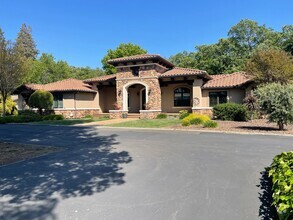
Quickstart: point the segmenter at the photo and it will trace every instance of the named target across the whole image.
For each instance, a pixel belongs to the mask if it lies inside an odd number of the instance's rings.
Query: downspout
[[[74,95],[74,118],[76,118],[76,109],[77,111],[76,104],[76,96],[77,92],[75,92]]]

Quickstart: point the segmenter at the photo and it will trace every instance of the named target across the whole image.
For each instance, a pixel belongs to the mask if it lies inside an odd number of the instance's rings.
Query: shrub
[[[224,104],[219,104],[214,107],[213,110],[213,114],[216,119],[224,120],[237,121],[247,121],[248,117],[248,111],[247,107],[241,104],[233,103],[222,103]]]
[[[43,116],[43,120],[64,120],[64,116],[62,115],[46,115],[48,116]]]
[[[36,112],[31,110],[21,110],[20,112],[19,110],[19,115],[26,115],[36,116],[40,115]]]
[[[284,125],[286,125],[293,122],[293,84],[283,85],[275,83],[271,83],[273,84],[268,84],[257,88],[255,92],[256,96],[257,96],[260,107],[268,114],[270,122],[276,122],[278,125],[280,130],[284,130]]]
[[[191,114],[186,110],[182,110],[180,111],[179,112],[179,119],[183,119],[189,115]]]
[[[28,103],[30,107],[34,108],[38,108],[39,113],[42,114],[43,109],[48,110],[49,110],[52,108],[53,104],[53,96],[50,92],[42,90],[36,90],[30,97]]]
[[[273,195],[273,204],[276,206],[279,218],[281,220],[293,219],[293,151],[288,152],[284,152],[279,155],[275,156],[271,165],[269,169],[269,175],[272,179],[273,187],[272,185]]]
[[[181,121],[182,126],[190,126],[190,121],[183,120],[182,123]]]
[[[189,114],[189,116],[188,116],[183,119],[182,120],[182,125],[185,124],[184,126],[187,126],[191,124],[197,125],[198,124],[202,124],[208,121],[210,121],[210,118],[208,116],[199,114]]]
[[[203,127],[211,128],[215,128],[218,127],[218,123],[215,121],[207,121],[203,123]]]
[[[18,116],[8,116],[0,118],[0,124],[13,123],[22,123],[33,122],[40,121],[42,120],[41,116],[37,115],[20,115]]]
[[[159,119],[166,119],[167,118],[167,114],[161,113],[162,114],[158,114],[156,118]]]
[[[16,103],[10,98],[12,97],[8,97],[5,104],[6,104],[5,107],[5,111],[6,115],[18,115],[18,110],[17,112]],[[2,116],[3,112],[3,107],[2,98],[0,95],[0,113]]]

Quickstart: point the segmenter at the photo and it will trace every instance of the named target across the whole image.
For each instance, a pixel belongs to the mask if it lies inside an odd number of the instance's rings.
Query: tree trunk
[[[40,108],[38,109],[40,116],[42,116],[42,108]]]
[[[278,122],[279,130],[284,130],[284,123],[282,122]]]

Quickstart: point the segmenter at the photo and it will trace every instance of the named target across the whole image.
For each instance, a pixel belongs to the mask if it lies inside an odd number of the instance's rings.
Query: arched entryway
[[[130,83],[124,86],[123,103],[123,110],[128,110],[129,113],[139,113],[140,110],[145,110],[148,97],[147,96],[148,87],[146,84],[139,82],[132,82],[134,83]]]

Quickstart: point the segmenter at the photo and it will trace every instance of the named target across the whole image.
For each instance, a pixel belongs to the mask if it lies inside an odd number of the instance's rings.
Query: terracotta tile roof
[[[251,81],[251,78],[244,72],[236,72],[231,74],[215,75],[211,76],[212,78],[212,80],[208,81],[202,88],[206,89],[211,88],[230,88],[240,86],[246,83]]]
[[[155,60],[153,59],[159,60],[164,63],[168,65],[169,66],[174,67],[174,64],[173,64],[159,55],[157,54],[142,54],[140,55],[136,55],[125,57],[118,58],[109,60],[108,61],[109,64],[116,64],[120,62],[128,62],[135,61],[146,60],[150,59],[151,60]]]
[[[52,92],[57,91],[72,91],[91,92],[96,93],[96,91],[91,89],[91,87],[90,85],[85,83],[81,80],[70,78],[71,79],[66,79],[64,80],[46,84],[40,85],[42,84],[25,84],[24,86],[29,89],[36,90],[43,90]]]
[[[208,78],[211,79],[211,78],[207,73],[206,71],[196,69],[186,68],[175,67],[172,69],[167,71],[159,76],[160,78],[163,77],[168,77],[181,76],[198,75],[204,75]]]
[[[100,82],[109,80],[114,79],[116,78],[116,74],[112,74],[110,75],[106,75],[98,77],[87,79],[83,81],[87,83],[92,82]]]

